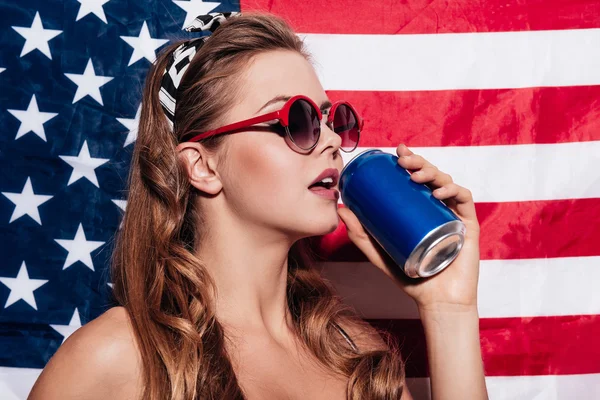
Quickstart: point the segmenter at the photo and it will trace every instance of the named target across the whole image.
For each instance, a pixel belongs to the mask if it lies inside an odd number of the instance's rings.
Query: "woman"
[[[439,275],[415,282],[397,276],[381,249],[369,238],[351,210],[337,208],[337,179],[343,163],[339,152],[355,149],[361,120],[349,103],[330,104],[301,41],[283,20],[267,14],[228,15],[214,14],[197,18],[194,29],[214,32],[207,40],[198,39],[168,48],[151,68],[146,82],[140,125],[130,170],[128,204],[111,263],[115,297],[120,304],[76,331],[56,352],[35,384],[29,399],[345,399],[413,399],[405,385],[404,366],[394,341],[365,322],[333,292],[331,285],[312,267],[308,238],[332,232],[343,219],[351,241],[417,303],[426,334],[433,399],[487,399],[480,349],[477,304],[479,227],[470,191],[453,183],[452,178],[401,144],[397,149],[400,165],[414,172],[411,179],[435,187],[434,195],[448,204],[467,225],[466,241],[458,258]],[[339,129],[337,118],[352,126]]]

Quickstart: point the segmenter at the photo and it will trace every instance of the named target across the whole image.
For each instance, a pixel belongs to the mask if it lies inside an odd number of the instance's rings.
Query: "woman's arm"
[[[461,399],[484,400],[488,399],[481,353],[479,330],[479,315],[476,307],[452,310],[426,309],[419,308],[422,323],[424,328],[427,346],[427,355],[429,366],[432,400],[448,400]]]
[[[411,171],[411,180],[430,186],[434,197],[444,202],[463,222],[466,229],[463,245],[458,255],[448,267],[434,276],[420,279],[411,279],[397,272],[398,266],[387,257],[384,250],[369,236],[355,214],[347,208],[339,208],[338,213],[346,225],[349,238],[367,257],[377,267],[397,283],[404,292],[414,299],[419,309],[426,336],[433,399],[470,400],[488,399],[487,395],[480,349],[477,303],[480,255],[479,245],[480,227],[472,194],[469,190],[456,184],[450,175],[441,171],[434,165],[419,155],[415,154],[404,145],[399,145],[397,149],[399,166]]]

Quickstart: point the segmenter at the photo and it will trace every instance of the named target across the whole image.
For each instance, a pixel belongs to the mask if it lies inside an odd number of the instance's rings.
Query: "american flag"
[[[600,2],[596,0],[448,1],[414,0],[399,1],[251,0],[206,3],[200,0],[0,0],[0,102],[0,170],[0,399],[25,399],[42,368],[69,334],[111,307],[108,268],[112,240],[126,206],[125,180],[135,139],[143,79],[156,54],[168,41],[190,36],[181,30],[197,15],[221,11],[267,10],[288,19],[316,59],[315,67],[331,100],[343,98],[353,102],[366,121],[360,149],[379,148],[391,153],[399,143],[405,143],[473,192],[482,231],[479,304],[482,350],[490,399],[600,399],[600,161]],[[350,244],[342,226],[320,242],[322,273],[333,281],[340,294],[370,322],[397,335],[407,364],[408,383],[416,400],[430,398],[424,338],[414,303]]]

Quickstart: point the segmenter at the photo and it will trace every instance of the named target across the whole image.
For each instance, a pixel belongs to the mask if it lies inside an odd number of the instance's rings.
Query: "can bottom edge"
[[[450,265],[453,260],[457,257],[464,243],[464,236],[466,229],[462,221],[454,220],[444,224],[429,232],[418,244],[408,258],[404,266],[404,273],[411,278],[423,278],[435,275]],[[424,261],[434,250],[448,252],[444,256],[444,260],[433,267],[428,269]],[[445,240],[448,244],[442,245]]]

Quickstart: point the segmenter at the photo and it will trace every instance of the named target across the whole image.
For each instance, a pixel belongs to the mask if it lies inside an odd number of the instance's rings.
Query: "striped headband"
[[[178,87],[184,74],[196,53],[208,38],[210,36],[203,36],[201,37],[192,39],[183,43],[174,50],[164,72],[159,93],[159,100],[172,130],[173,128],[174,118]],[[226,12],[222,13],[210,13],[206,15],[201,15],[195,18],[191,24],[184,28],[185,31],[194,32],[208,31],[212,33],[229,17],[240,15],[240,12]]]

